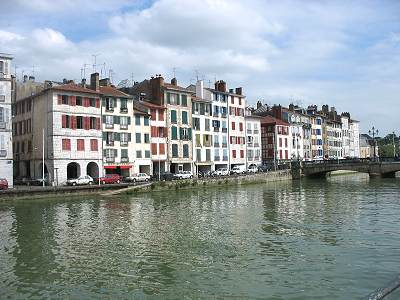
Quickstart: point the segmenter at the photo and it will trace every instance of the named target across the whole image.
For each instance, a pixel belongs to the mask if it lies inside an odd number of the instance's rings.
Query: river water
[[[196,190],[172,191],[109,199],[92,196],[84,199],[73,199],[0,202],[0,299],[7,299],[220,299],[360,299],[391,280],[400,272],[400,179],[369,179],[362,175],[332,177],[326,180],[309,180],[231,187],[201,188]],[[399,290],[386,299],[400,299]]]

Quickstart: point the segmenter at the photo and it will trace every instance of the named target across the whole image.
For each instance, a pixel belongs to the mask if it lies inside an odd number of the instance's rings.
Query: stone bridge
[[[301,168],[301,173],[303,176],[316,177],[324,177],[328,173],[334,171],[342,170],[355,171],[363,173],[367,173],[371,176],[394,177],[396,172],[400,171],[400,161],[372,161],[368,159],[357,159],[353,160],[331,160],[323,161],[303,162]]]

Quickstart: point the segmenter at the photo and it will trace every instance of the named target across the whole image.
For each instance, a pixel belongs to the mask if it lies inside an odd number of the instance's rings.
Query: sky
[[[374,125],[383,135],[394,131],[400,135],[400,0],[361,1],[265,0],[160,0],[156,1],[128,0],[56,0],[0,0],[0,51],[14,55],[13,63],[19,79],[24,74],[35,75],[36,80],[61,80],[65,78],[80,81],[83,75],[88,76],[94,69],[107,78],[110,74],[115,85],[124,79],[140,81],[160,73],[168,82],[175,74],[179,85],[186,86],[195,82],[197,78],[204,80],[206,86],[213,85],[215,80],[223,79],[227,82],[228,88],[243,87],[248,103],[253,105],[259,100],[269,105],[294,103],[302,106],[327,104],[336,108],[339,112],[348,111],[353,118],[360,121],[362,131],[366,132]],[[92,66],[96,55],[96,67]]]

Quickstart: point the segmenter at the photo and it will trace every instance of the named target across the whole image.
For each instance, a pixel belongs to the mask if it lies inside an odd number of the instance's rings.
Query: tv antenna
[[[173,78],[176,78],[176,67],[173,67]]]
[[[93,72],[96,72],[96,68],[97,64],[96,65],[97,60],[97,56],[101,55],[99,53],[97,54],[92,54],[93,59],[94,57]]]

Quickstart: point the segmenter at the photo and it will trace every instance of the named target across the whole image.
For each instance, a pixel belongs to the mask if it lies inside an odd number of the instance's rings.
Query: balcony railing
[[[214,161],[220,161],[220,157],[219,156],[215,156],[214,159]]]
[[[128,129],[128,125],[126,124],[120,124],[120,129]]]
[[[223,156],[223,161],[228,161],[228,157],[227,156]]]
[[[129,157],[121,157],[121,162],[129,162]]]
[[[7,155],[7,151],[5,150],[0,150],[0,157],[6,157]]]
[[[222,143],[222,147],[225,148],[227,148],[227,143]]]
[[[104,109],[108,112],[114,112],[114,107],[107,107]]]
[[[214,145],[214,147],[219,147],[221,145],[219,143],[215,142]]]
[[[227,128],[222,128],[222,132],[225,133],[227,132]]]
[[[227,116],[227,114],[226,113],[222,113],[221,116],[221,117],[226,118]]]
[[[252,130],[251,129],[247,129],[247,134],[252,134]]]
[[[220,128],[218,127],[214,127],[214,132],[219,132],[220,130]]]
[[[114,124],[110,124],[106,123],[105,126],[106,129],[113,129],[114,128]]]
[[[254,143],[254,146],[252,147],[259,147],[260,146],[259,143]]]
[[[128,146],[128,141],[120,141],[120,146]]]
[[[120,111],[120,113],[128,113],[128,108],[121,108]]]
[[[259,132],[259,130],[255,129],[253,130],[253,134],[258,134]]]
[[[106,141],[106,145],[109,146],[114,146],[114,141]]]
[[[105,158],[106,162],[115,162],[115,157],[107,157]]]
[[[7,125],[6,127],[7,123],[5,122],[0,122],[0,129],[6,129]]]

